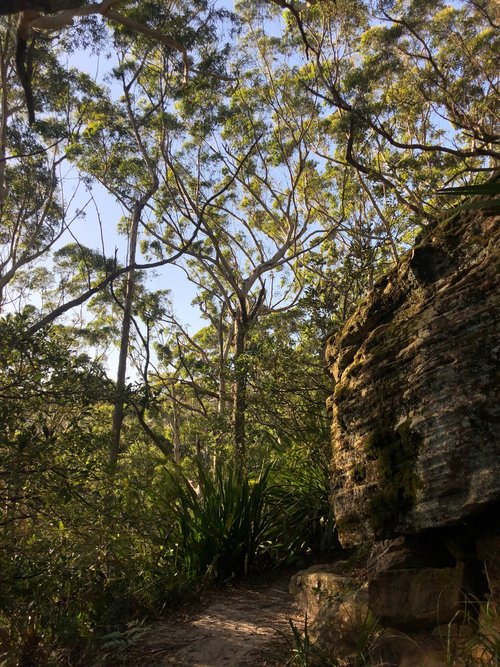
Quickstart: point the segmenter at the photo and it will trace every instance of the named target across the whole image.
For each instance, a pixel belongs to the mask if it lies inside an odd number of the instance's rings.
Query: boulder
[[[322,661],[331,660],[333,664],[349,665],[366,647],[379,630],[378,626],[368,608],[368,593],[366,584],[362,586],[355,580],[337,573],[344,569],[344,562],[331,565],[317,565],[296,574],[291,580],[290,589],[306,618],[308,637],[314,647],[312,653]]]
[[[440,528],[475,523],[475,517],[500,503],[500,291],[500,219],[489,210],[459,214],[430,228],[399,266],[382,279],[339,333],[329,339],[326,349],[327,364],[336,386],[328,404],[332,417],[333,467],[333,504],[341,544],[347,546]]]
[[[452,664],[476,664],[474,660],[495,654],[500,625],[500,534],[497,529],[500,510],[500,218],[492,208],[460,213],[430,226],[396,268],[382,278],[344,327],[326,342],[326,362],[335,388],[326,405],[332,417],[332,498],[340,543],[345,547],[370,544],[374,547],[367,565],[368,586],[328,596],[329,606],[317,605],[311,636],[335,658],[335,641],[342,646],[342,656],[348,656],[356,636],[368,645],[361,620],[372,626],[370,637],[377,640],[368,653],[380,664],[411,667]]]
[[[369,601],[370,609],[383,625],[401,629],[412,630],[423,628],[430,628],[453,621],[463,607],[465,579],[465,562],[456,563],[449,551],[439,542],[411,537],[399,537],[399,538],[379,543],[374,550],[369,566]]]
[[[452,621],[460,610],[464,599],[461,590],[463,574],[463,567],[455,568],[419,568],[403,570],[388,570],[369,583],[370,608],[375,616],[380,619],[382,624],[403,629],[430,628]]]
[[[340,599],[347,593],[356,589],[357,585],[353,580],[338,573],[342,570],[342,565],[337,564],[316,565],[299,572],[292,577],[289,588],[290,592],[294,597],[300,609],[307,617],[309,623],[314,622],[320,610],[328,605],[331,600]]]
[[[339,597],[332,599],[322,608],[309,628],[309,636],[321,657],[337,665],[352,665],[359,661],[360,656],[369,656],[381,630],[374,616],[370,611],[368,603],[368,592],[365,586],[356,590],[352,590]]]

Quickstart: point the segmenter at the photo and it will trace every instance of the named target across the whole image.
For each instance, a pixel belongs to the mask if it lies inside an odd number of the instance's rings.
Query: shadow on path
[[[200,603],[198,608],[195,602],[191,603],[187,612],[170,614],[163,620],[150,626],[138,644],[127,652],[124,664],[128,666],[153,667],[173,666],[184,667],[284,667],[289,659],[292,636],[289,619],[299,626],[304,622],[287,590],[289,577],[280,579],[267,587],[249,587],[241,586],[216,591],[210,594],[208,602]]]

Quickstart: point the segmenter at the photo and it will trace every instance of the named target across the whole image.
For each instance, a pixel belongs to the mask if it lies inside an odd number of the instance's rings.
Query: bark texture
[[[45,13],[55,13],[62,10],[79,8],[85,4],[83,0],[3,0],[3,1],[0,7],[0,15],[7,15],[29,10],[38,11]]]
[[[236,461],[244,467],[246,459],[246,417],[247,399],[246,395],[247,381],[247,372],[245,359],[246,341],[249,326],[238,318],[235,323],[234,362],[233,413],[235,456]]]

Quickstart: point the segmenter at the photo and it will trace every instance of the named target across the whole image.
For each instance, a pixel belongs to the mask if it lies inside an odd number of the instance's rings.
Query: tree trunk
[[[173,438],[172,436],[173,444],[173,451],[174,459],[175,463],[180,463],[181,457],[181,447],[180,424],[180,419],[175,391],[175,388],[173,388],[173,415],[172,424]]]
[[[218,456],[223,447],[224,439],[227,434],[227,428],[225,428],[228,407],[227,392],[227,369],[228,359],[233,348],[234,334],[234,322],[230,331],[226,331],[224,324],[224,318],[226,309],[223,305],[217,322],[213,320],[217,327],[218,349],[218,396],[216,409],[218,418],[215,444],[209,456],[212,470],[215,471]]]
[[[225,368],[221,363],[219,366],[218,393],[217,406],[217,414],[220,418],[223,416],[226,410],[226,402],[225,398],[227,389],[226,387]]]
[[[116,385],[115,402],[112,420],[112,438],[108,461],[109,471],[112,476],[116,468],[120,449],[121,434],[124,416],[127,362],[130,337],[130,330],[132,318],[132,311],[134,296],[136,271],[132,267],[127,275],[119,355]],[[128,264],[133,267],[136,261],[137,240],[139,223],[143,206],[142,202],[135,202],[132,218],[129,243]]]
[[[246,463],[246,435],[245,431],[246,401],[247,369],[244,357],[246,346],[246,338],[248,330],[248,325],[241,320],[236,320],[235,325],[234,366],[233,403],[233,419],[234,435],[235,457],[236,462],[244,467]]]
[[[227,383],[226,378],[227,359],[231,346],[231,341],[233,332],[229,332],[229,340],[227,337],[227,333],[225,336],[224,323],[225,306],[223,306],[220,313],[219,319],[217,323],[218,353],[219,372],[218,381],[217,415],[221,417],[225,414],[226,410]]]
[[[18,13],[22,11],[31,10],[39,11],[43,13],[55,13],[59,11],[78,8],[84,5],[84,0],[3,0],[0,7],[0,15],[6,15]]]

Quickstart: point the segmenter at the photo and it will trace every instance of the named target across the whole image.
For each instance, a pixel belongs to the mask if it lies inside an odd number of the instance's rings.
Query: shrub
[[[198,460],[197,467],[199,490],[195,490],[190,480],[178,468],[170,475],[177,494],[176,514],[179,533],[178,555],[180,567],[191,577],[201,576],[221,580],[247,573],[267,558],[269,537],[274,533],[276,519],[270,505],[269,466],[265,467],[254,477],[250,476],[233,466],[218,463],[213,474]]]

